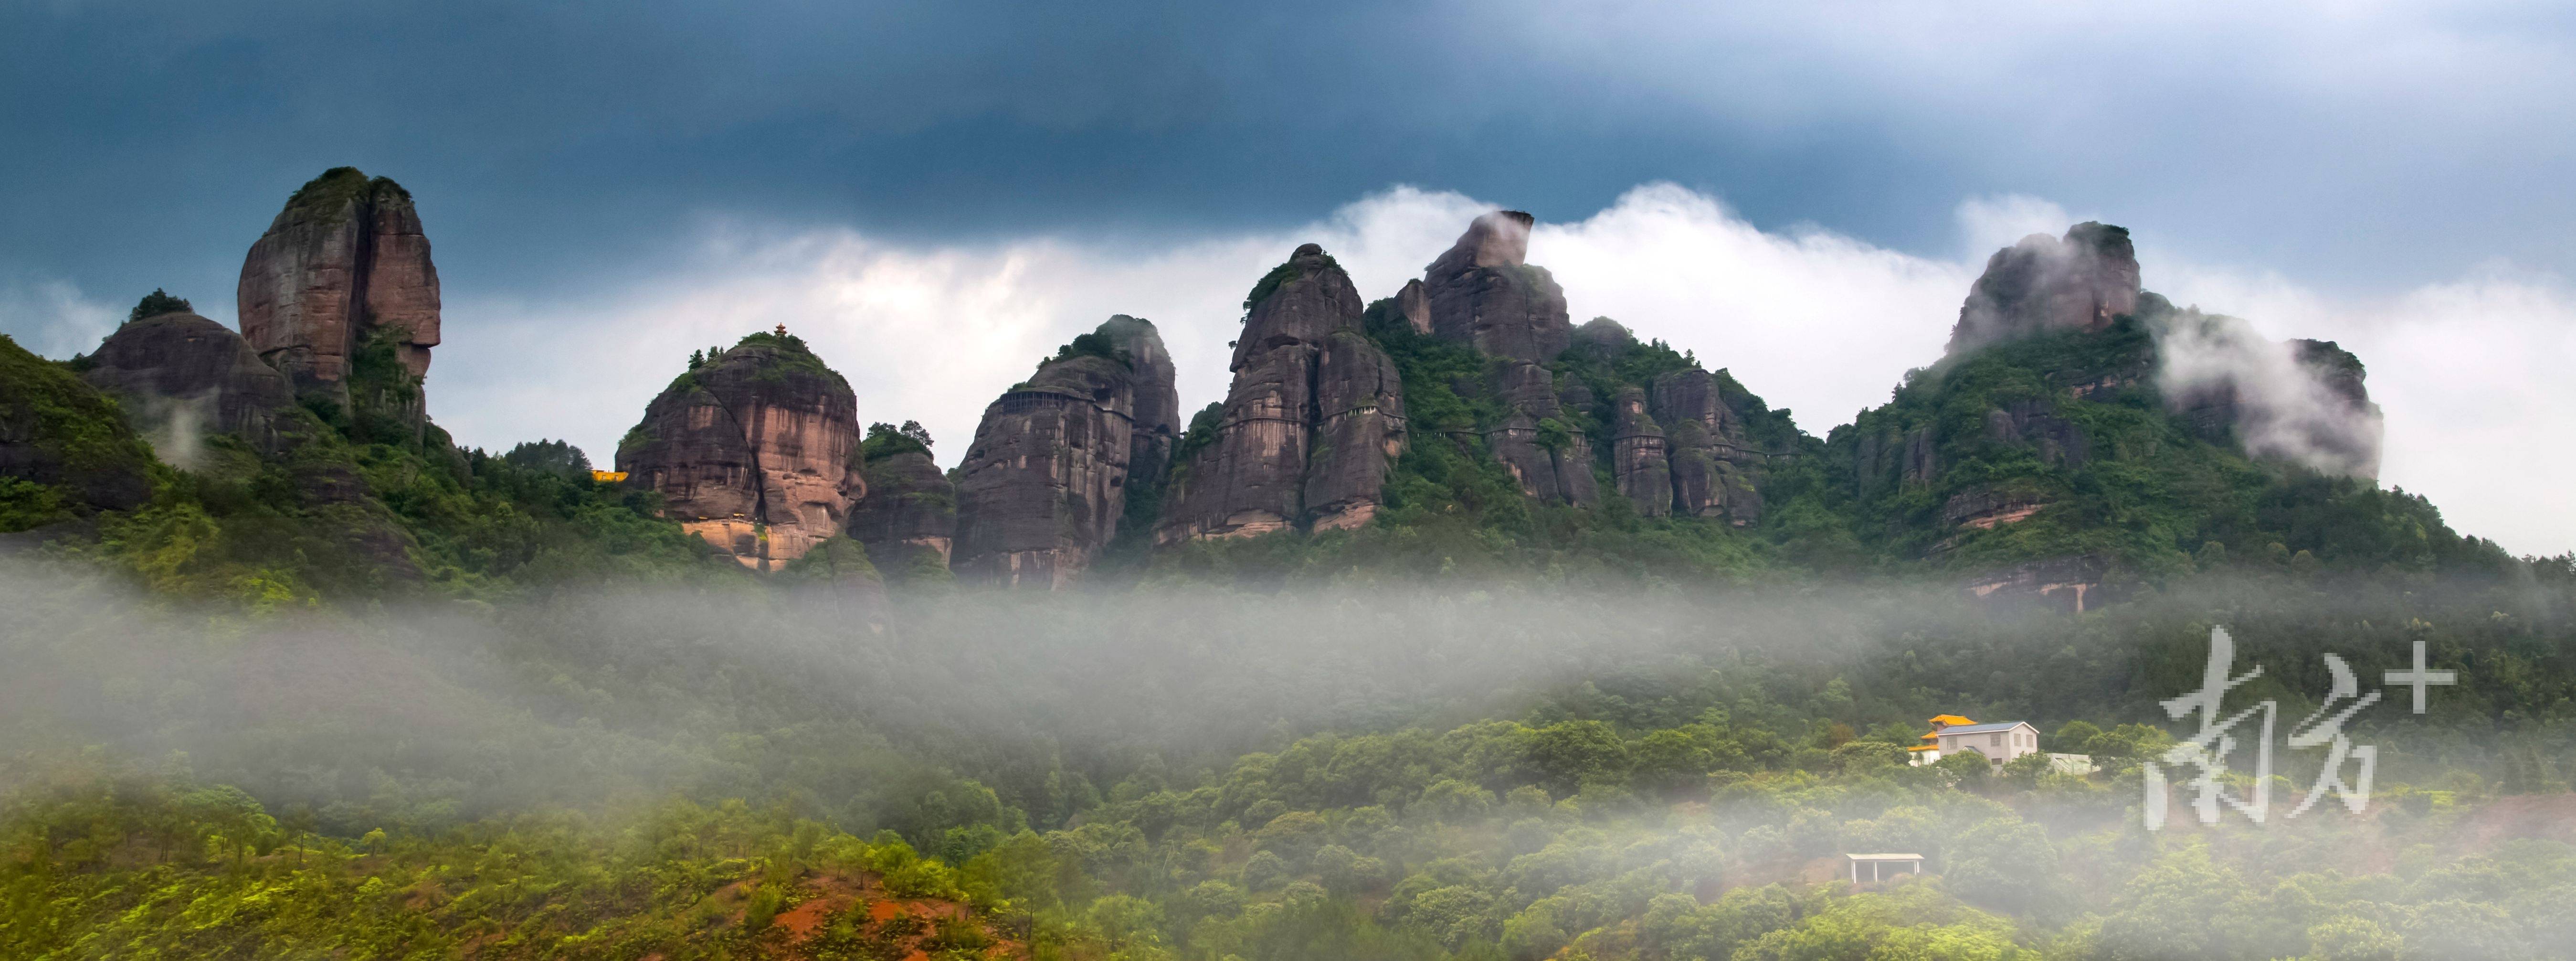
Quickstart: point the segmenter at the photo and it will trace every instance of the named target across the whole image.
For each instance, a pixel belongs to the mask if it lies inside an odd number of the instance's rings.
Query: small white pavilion
[[[1878,882],[1897,873],[1922,874],[1924,859],[1922,855],[1911,853],[1850,853],[1845,855],[1850,864],[1852,883]],[[1868,867],[1868,878],[1862,878],[1864,864]],[[1896,871],[1900,867],[1905,868],[1903,872]]]

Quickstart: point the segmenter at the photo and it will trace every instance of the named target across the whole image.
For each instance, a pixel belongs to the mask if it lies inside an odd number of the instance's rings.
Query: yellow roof
[[[1937,750],[1936,745],[1920,745],[1908,747],[1904,750],[1911,752],[1916,752]]]
[[[1934,716],[1928,722],[1937,725],[1966,725],[1976,723],[1967,717],[1955,715],[1944,714]]]

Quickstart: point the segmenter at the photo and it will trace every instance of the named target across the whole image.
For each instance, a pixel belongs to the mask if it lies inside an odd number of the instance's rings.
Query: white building
[[[1935,749],[1924,763],[1929,763],[1962,751],[1974,751],[1986,757],[1990,763],[1998,767],[2018,757],[2039,752],[2039,730],[2027,721],[1956,725],[1945,727],[1937,732]]]

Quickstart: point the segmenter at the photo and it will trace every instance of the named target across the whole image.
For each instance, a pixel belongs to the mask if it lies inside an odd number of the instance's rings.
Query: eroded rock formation
[[[1129,470],[1131,486],[1158,490],[1167,478],[1173,448],[1183,427],[1176,387],[1176,369],[1157,328],[1149,321],[1122,314],[1112,316],[1095,331],[1128,359],[1135,391]]]
[[[1617,491],[1631,501],[1642,516],[1661,517],[1670,515],[1674,499],[1667,435],[1650,412],[1644,389],[1630,385],[1622,390],[1614,403],[1613,476]]]
[[[1766,455],[1749,443],[1742,420],[1725,399],[1713,373],[1694,368],[1660,375],[1653,382],[1653,407],[1667,432],[1676,512],[1682,516],[1722,517],[1740,526],[1758,522],[1763,504],[1755,483]]]
[[[1306,243],[1256,287],[1231,365],[1235,376],[1219,416],[1204,436],[1192,435],[1167,497],[1156,540],[1165,543],[1204,537],[1250,536],[1307,524],[1332,528],[1363,524],[1377,511],[1388,462],[1406,443],[1401,387],[1392,362],[1359,328],[1363,305],[1347,274],[1317,245]]]
[[[851,536],[865,546],[869,557],[883,572],[897,576],[912,568],[948,569],[952,559],[957,508],[956,490],[925,448],[916,444],[882,443],[873,438],[864,464],[865,495],[852,507],[849,528]]]
[[[1315,393],[1317,418],[1313,430],[1313,450],[1302,496],[1310,527],[1316,531],[1360,527],[1376,516],[1387,474],[1394,459],[1401,455],[1406,436],[1400,373],[1391,359],[1355,327],[1341,327],[1327,335],[1322,346]]]
[[[342,167],[324,173],[298,190],[246,256],[238,287],[238,313],[242,334],[253,350],[284,374],[299,396],[324,398],[346,409],[352,405],[351,377],[374,373],[393,383],[368,388],[398,396],[355,398],[362,402],[383,402],[416,424],[424,408],[416,388],[429,369],[432,348],[440,342],[440,285],[425,234],[409,193],[389,178],[370,179],[354,168]],[[388,370],[368,371],[364,363],[380,356]]]
[[[866,492],[854,455],[861,441],[851,387],[793,336],[758,333],[679,377],[649,405],[643,420],[620,445],[616,462],[631,483],[662,493],[666,515],[754,570],[774,570],[842,532],[851,503]]]
[[[210,434],[233,434],[260,451],[279,450],[277,416],[296,402],[284,375],[265,363],[240,335],[219,323],[185,310],[131,319],[104,340],[81,376],[86,382],[118,398],[128,418],[151,443],[161,460],[182,467],[195,467],[201,438]]]
[[[1527,244],[1534,217],[1519,211],[1496,211],[1478,217],[1453,246],[1427,267],[1422,286],[1429,328],[1438,336],[1471,344],[1482,352],[1516,360],[1547,362],[1568,346],[1571,329],[1565,294],[1546,269],[1526,264]]]
[[[1123,518],[1135,459],[1143,453],[1156,473],[1178,407],[1168,356],[1151,324],[1122,314],[1069,344],[1026,381],[989,404],[957,475],[958,518],[952,567],[960,576],[1015,587],[1059,588],[1074,582],[1115,536]],[[1150,410],[1140,422],[1140,401]]]
[[[2036,233],[1993,255],[1964,303],[1948,348],[1954,354],[2002,341],[2041,332],[2072,329],[2100,330],[2118,316],[2138,311],[2141,274],[2127,229],[2088,221],[2073,227],[2061,238]]]
[[[1508,411],[1503,422],[1484,431],[1488,448],[1519,483],[1524,494],[1541,501],[1589,505],[1598,501],[1597,483],[1592,472],[1593,456],[1588,437],[1567,425],[1551,372],[1533,361],[1506,362],[1498,367],[1495,392]]]

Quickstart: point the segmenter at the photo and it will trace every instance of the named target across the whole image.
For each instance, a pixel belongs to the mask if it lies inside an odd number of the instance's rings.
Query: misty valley
[[[1221,400],[1185,411],[1162,326],[1208,319],[1108,316],[991,399],[972,438],[934,438],[908,410],[863,410],[845,377],[787,325],[670,349],[670,376],[611,452],[536,437],[499,452],[457,445],[432,417],[429,374],[443,338],[440,277],[410,189],[342,166],[295,190],[243,259],[231,327],[156,289],[93,350],[48,359],[0,335],[0,958],[381,958],[1785,961],[2576,958],[2576,554],[2517,557],[2379,478],[2385,426],[2362,358],[2327,340],[2281,340],[2147,289],[2129,230],[2087,221],[1995,251],[1963,298],[1946,348],[1849,421],[1815,435],[1720,364],[1605,316],[1576,323],[1554,274],[1530,261],[1531,214],[1488,210],[1396,290],[1363,291],[1320,244],[1292,247],[1242,300]]]

